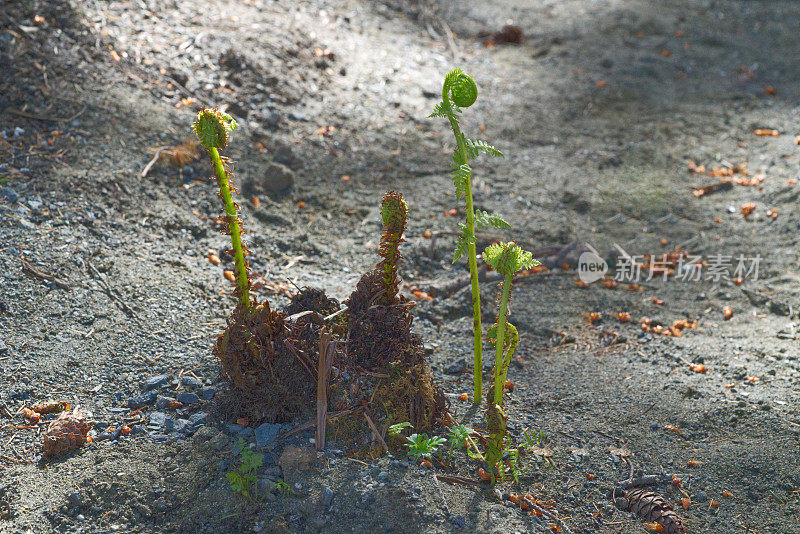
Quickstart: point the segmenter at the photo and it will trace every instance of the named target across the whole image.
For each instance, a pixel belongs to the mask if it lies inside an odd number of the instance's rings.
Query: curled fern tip
[[[210,150],[211,148],[224,149],[229,141],[229,132],[233,131],[237,125],[234,119],[229,115],[213,108],[204,108],[198,112],[197,118],[193,123],[192,127],[200,142],[206,150]]]

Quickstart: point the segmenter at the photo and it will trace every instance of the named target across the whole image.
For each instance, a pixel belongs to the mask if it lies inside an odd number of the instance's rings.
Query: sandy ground
[[[705,260],[760,256],[759,272],[733,280],[642,280],[640,292],[577,284],[573,264],[516,280],[511,317],[522,335],[508,406],[512,436],[543,429],[553,465],[526,456],[520,485],[506,483],[500,492],[531,493],[575,532],[645,532],[642,522],[614,506],[606,492],[630,474],[676,473],[684,482],[651,486],[676,507],[690,532],[800,532],[800,351],[797,344],[798,112],[800,27],[790,1],[496,1],[492,2],[218,1],[188,2],[172,0],[49,2],[16,0],[0,5],[0,103],[5,143],[0,144],[0,368],[0,436],[0,532],[546,532],[552,525],[471,486],[437,482],[433,472],[397,456],[366,463],[330,449],[306,465],[284,457],[288,445],[308,447],[314,430],[279,438],[268,447],[262,477],[291,484],[253,504],[231,493],[225,475],[235,464],[232,431],[214,399],[198,401],[172,417],[207,416],[190,438],[146,430],[150,408],[132,415],[128,399],[141,395],[147,378],[169,374],[159,394],[170,397],[219,387],[211,346],[234,303],[224,269],[206,258],[228,247],[213,223],[220,206],[204,159],[180,168],[157,164],[142,178],[152,147],[181,144],[199,104],[224,105],[240,122],[229,151],[242,191],[262,203],[241,201],[253,269],[265,281],[259,295],[282,307],[295,286],[314,285],[343,300],[376,256],[379,198],[389,188],[404,192],[411,210],[403,271],[407,295],[413,285],[433,294],[467,270],[449,262],[457,223],[447,165],[453,142],[445,121],[425,119],[438,98],[444,73],[455,65],[474,75],[481,93],[462,121],[465,132],[502,148],[505,159],[476,161],[476,205],[503,214],[514,230],[482,235],[478,246],[509,237],[553,260],[566,245],[588,243],[610,260],[614,242],[633,255],[662,254],[680,246]],[[482,415],[456,395],[470,391],[471,315],[466,288],[417,304],[415,326],[428,345],[431,364],[459,419],[483,429]],[[143,431],[127,437],[108,436],[60,460],[41,460],[41,428],[25,428],[17,409],[53,397],[90,411],[99,434],[126,423]],[[757,180],[696,198],[692,189],[720,181],[707,172],[748,164],[733,180]],[[673,338],[640,329],[643,316],[664,324],[697,319],[698,327]],[[485,44],[509,20],[522,28],[524,44]],[[475,465],[464,456],[437,471],[476,479]],[[495,288],[484,283],[485,320],[491,320]],[[623,325],[611,314],[628,311],[634,321]],[[602,322],[590,325],[584,313],[601,312]],[[779,136],[756,136],[755,129],[775,129]],[[687,162],[705,166],[705,173],[689,172]],[[745,218],[740,207],[750,201],[755,211]],[[197,376],[197,389],[177,377]],[[629,458],[611,454],[609,448],[629,450]],[[303,421],[284,424],[284,435]]]

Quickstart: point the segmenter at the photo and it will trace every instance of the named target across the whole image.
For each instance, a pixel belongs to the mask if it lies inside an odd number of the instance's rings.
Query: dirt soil
[[[683,483],[649,486],[673,504],[690,532],[800,533],[800,374],[798,274],[799,179],[800,21],[791,0],[498,0],[448,1],[264,0],[5,0],[0,7],[0,131],[0,532],[551,532],[555,522],[531,516],[485,489],[437,481],[434,472],[477,480],[476,465],[462,453],[424,469],[399,455],[371,461],[341,452],[334,435],[326,452],[308,455],[314,431],[289,421],[270,437],[231,424],[211,347],[234,305],[225,238],[213,224],[220,206],[205,158],[178,168],[158,163],[142,176],[153,147],[180,145],[199,104],[223,105],[241,123],[228,150],[245,197],[240,202],[259,296],[282,308],[297,286],[319,286],[341,301],[376,260],[380,198],[389,188],[403,192],[411,208],[402,274],[406,296],[414,285],[436,297],[414,307],[416,332],[425,340],[429,361],[459,420],[483,429],[482,411],[457,398],[472,388],[469,289],[441,290],[467,270],[450,262],[457,223],[448,166],[453,140],[445,121],[425,119],[439,98],[444,72],[457,65],[476,78],[480,98],[463,116],[463,130],[503,149],[505,159],[475,161],[476,207],[503,214],[514,230],[482,235],[478,246],[510,237],[551,262],[552,270],[516,279],[510,319],[522,335],[507,403],[511,436],[543,430],[552,465],[542,456],[525,456],[521,482],[500,485],[500,493],[530,493],[574,532],[646,532],[641,520],[615,507],[606,492],[631,474],[676,474]],[[665,253],[680,245],[694,255],[762,257],[759,269],[738,286],[730,280],[641,280],[642,292],[576,285],[575,254],[557,255],[569,243],[588,243],[609,259],[615,242],[632,254]],[[18,409],[48,399],[62,399],[91,413],[94,442],[58,460],[41,459],[44,421],[28,429]],[[232,450],[240,435],[267,453],[259,477],[266,490],[255,504],[231,492],[226,476],[238,463]],[[747,163],[748,180],[763,174],[763,182],[694,197],[693,189],[720,179],[686,169],[690,160],[710,170]],[[663,322],[699,320],[678,338],[641,330],[641,317]],[[509,20],[523,29],[523,44],[484,44]],[[485,283],[484,319],[491,322],[496,289]],[[612,312],[630,312],[632,323],[619,323]],[[757,128],[778,130],[779,136],[754,136]],[[584,313],[601,312],[602,321],[591,325]],[[739,208],[749,201],[756,209],[746,218]]]

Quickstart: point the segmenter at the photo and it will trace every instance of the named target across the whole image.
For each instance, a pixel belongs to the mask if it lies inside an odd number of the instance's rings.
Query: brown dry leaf
[[[665,425],[664,428],[665,430],[669,430],[674,432],[681,436],[682,432],[679,428],[678,428],[673,425]]]
[[[626,448],[615,448],[611,447],[607,450],[613,455],[622,458],[627,458],[631,457],[631,451]]]
[[[691,504],[691,500],[688,498],[684,497],[684,498],[679,499],[679,501],[684,510],[688,510]]]
[[[658,533],[662,533],[663,531],[663,526],[660,524],[656,522],[652,522],[650,523],[644,523],[644,527],[650,531],[653,532]]]
[[[702,465],[703,462],[698,460],[697,460],[692,459],[687,462],[687,466],[690,467],[696,467]]]
[[[705,373],[707,370],[706,366],[702,364],[690,364],[689,366],[692,371],[696,373]]]
[[[731,307],[727,306],[726,305],[723,309],[723,316],[725,320],[729,320],[733,315],[733,311]]]
[[[730,491],[726,490],[725,489],[722,493],[723,497],[728,498],[733,498],[734,496]]]

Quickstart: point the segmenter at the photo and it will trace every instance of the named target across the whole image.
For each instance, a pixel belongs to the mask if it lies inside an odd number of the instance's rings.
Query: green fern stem
[[[480,293],[477,266],[475,235],[475,216],[471,183],[471,178],[467,178],[465,186],[466,223],[466,235],[468,246],[468,262],[471,286],[473,311],[474,350],[474,392],[473,401],[476,405],[481,402],[482,394],[482,331]],[[450,112],[448,118],[457,143],[459,159],[458,165],[468,164],[468,160],[464,137],[460,129],[457,118],[453,112],[449,97],[450,87],[445,85],[442,93],[443,103]]]
[[[234,255],[235,275],[240,303],[246,308],[250,307],[249,290],[249,284],[243,246],[241,239],[241,230],[236,212],[236,205],[233,200],[228,177],[221,158],[216,147],[209,147],[208,150],[220,191],[220,195],[223,201],[225,214],[227,221]]]
[[[494,403],[500,405],[502,404],[503,392],[507,375],[508,364],[505,363],[504,350],[507,310],[513,274],[506,274],[504,278],[501,299],[498,313],[496,339],[495,366]],[[508,359],[513,352],[513,349],[508,351]]]

